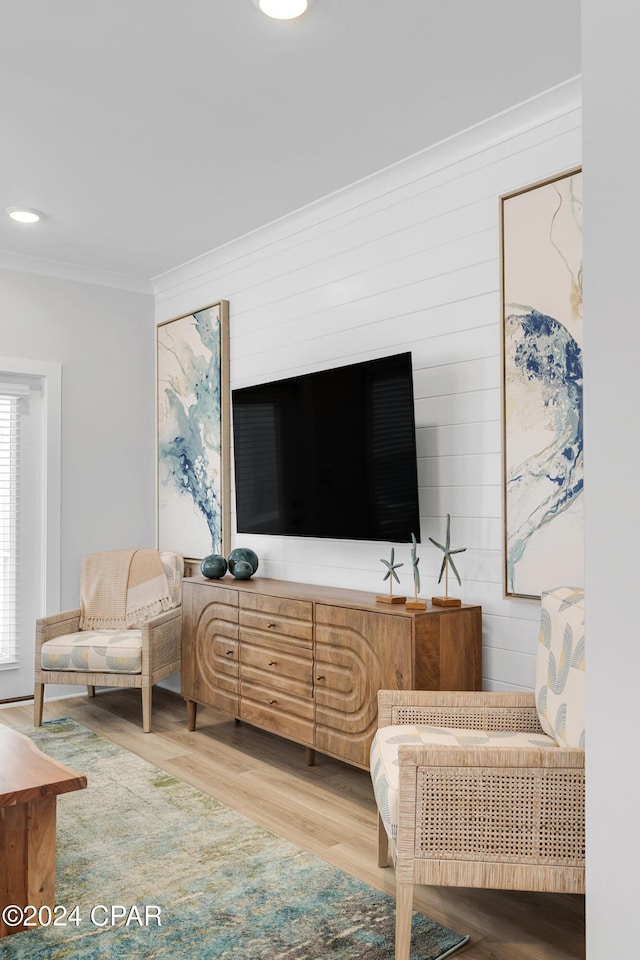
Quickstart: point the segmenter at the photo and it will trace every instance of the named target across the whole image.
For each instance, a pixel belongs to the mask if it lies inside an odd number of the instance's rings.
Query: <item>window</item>
[[[0,664],[16,663],[19,655],[18,642],[19,621],[18,610],[19,541],[18,537],[21,448],[20,417],[28,402],[29,388],[25,385],[0,382]]]
[[[60,567],[61,365],[53,362],[0,357],[0,702],[21,700],[33,694],[35,620],[46,613],[60,611]]]

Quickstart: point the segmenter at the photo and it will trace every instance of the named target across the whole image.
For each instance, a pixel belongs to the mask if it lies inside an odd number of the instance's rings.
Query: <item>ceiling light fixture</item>
[[[296,18],[300,16],[307,10],[308,4],[308,0],[258,0],[258,5],[261,11],[268,16],[277,19],[284,20],[288,20]]]
[[[22,223],[33,223],[38,222],[41,218],[41,214],[35,210],[23,207],[8,207],[5,211],[12,220]]]

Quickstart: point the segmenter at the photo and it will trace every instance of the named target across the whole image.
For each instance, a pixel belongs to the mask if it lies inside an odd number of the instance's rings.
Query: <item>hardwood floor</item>
[[[304,747],[234,721],[212,709],[199,707],[197,730],[187,731],[185,703],[176,695],[155,686],[151,735],[142,733],[139,690],[108,690],[94,698],[80,697],[45,704],[44,719],[67,715],[242,813],[284,837],[381,890],[394,894],[394,869],[377,867],[376,812],[368,773],[318,754],[315,767],[306,766]],[[469,933],[472,941],[459,955],[467,960],[583,960],[585,953],[584,922],[584,896],[422,887],[416,889],[415,908],[458,931]],[[32,723],[33,710],[30,704],[0,709],[0,722],[17,727]]]

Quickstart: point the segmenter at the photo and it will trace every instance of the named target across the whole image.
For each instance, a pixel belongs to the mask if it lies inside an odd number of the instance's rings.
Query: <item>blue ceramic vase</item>
[[[255,573],[258,568],[259,562],[257,554],[251,548],[239,547],[231,551],[228,557],[228,568],[230,573],[237,579],[248,579]]]
[[[204,558],[201,563],[201,572],[203,576],[209,579],[217,579],[221,578],[226,574],[228,566],[225,557],[221,555],[213,554]]]

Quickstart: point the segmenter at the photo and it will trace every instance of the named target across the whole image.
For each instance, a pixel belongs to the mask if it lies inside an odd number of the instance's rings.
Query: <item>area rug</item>
[[[182,960],[393,960],[395,905],[393,899],[279,837],[235,811],[69,719],[48,721],[40,728],[23,728],[41,750],[88,777],[88,789],[59,797],[56,901],[60,908],[55,918],[66,926],[50,925],[13,934],[0,942],[0,957],[17,960],[116,960],[150,958]],[[419,914],[414,914],[411,957],[417,960],[442,960],[463,946],[469,939]]]

